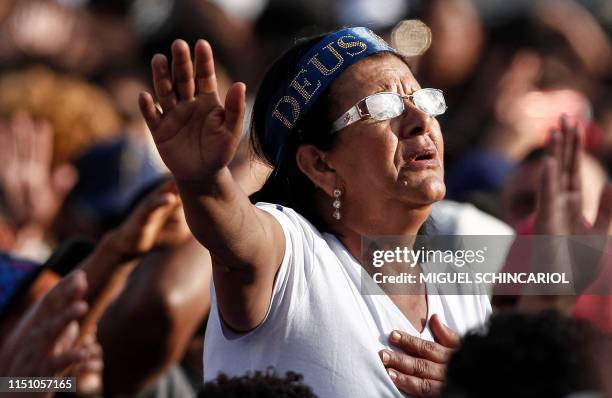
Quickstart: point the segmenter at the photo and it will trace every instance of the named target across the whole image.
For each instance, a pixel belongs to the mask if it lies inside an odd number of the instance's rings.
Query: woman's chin
[[[432,175],[416,180],[408,180],[400,181],[403,196],[410,199],[411,202],[415,202],[419,204],[426,205],[440,201],[445,197],[446,189],[443,179],[436,175]]]

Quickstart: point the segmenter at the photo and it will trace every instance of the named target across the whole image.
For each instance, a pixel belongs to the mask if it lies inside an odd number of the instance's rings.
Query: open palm
[[[220,101],[217,86],[212,51],[209,44],[202,39],[197,42],[194,51],[195,55],[193,63],[187,43],[177,39],[172,46],[172,66],[170,70],[167,58],[157,53],[152,60],[153,79],[155,94],[162,111],[155,106],[153,98],[149,93],[140,94],[139,103],[141,111],[151,131],[159,153],[166,165],[178,180],[199,180],[215,174],[228,165],[234,155],[242,134],[242,122],[245,106],[245,84],[235,83],[227,93],[224,106]]]

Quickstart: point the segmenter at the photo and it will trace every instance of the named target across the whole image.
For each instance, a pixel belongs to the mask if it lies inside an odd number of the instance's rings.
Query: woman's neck
[[[338,223],[334,229],[337,237],[350,253],[360,264],[363,270],[369,274],[376,283],[375,272],[387,276],[411,275],[415,282],[402,285],[377,284],[414,327],[418,332],[422,332],[426,323],[428,308],[425,285],[421,282],[418,276],[421,271],[420,264],[411,265],[394,260],[381,266],[374,265],[371,253],[365,253],[362,246],[364,238],[371,237],[376,248],[394,252],[398,249],[402,252],[412,250],[416,236],[429,213],[429,209],[424,212],[417,212],[403,216],[410,222],[400,223],[402,217],[397,218],[385,225],[372,225],[368,228],[350,228],[350,222]]]
[[[362,239],[368,237],[375,237],[379,238],[384,236],[391,237],[412,237],[418,235],[419,231],[430,213],[430,205],[426,208],[415,209],[407,214],[403,213],[398,216],[390,217],[373,223],[371,218],[358,218],[355,220],[348,219],[344,221],[333,220],[331,224],[334,233],[351,254],[355,258],[362,262]]]

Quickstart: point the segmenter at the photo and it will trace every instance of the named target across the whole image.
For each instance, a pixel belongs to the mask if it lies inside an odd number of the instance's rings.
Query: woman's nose
[[[425,134],[426,133],[431,130],[432,117],[426,113],[416,108],[410,101],[406,101],[404,113],[399,117],[400,129],[400,139],[405,139]]]

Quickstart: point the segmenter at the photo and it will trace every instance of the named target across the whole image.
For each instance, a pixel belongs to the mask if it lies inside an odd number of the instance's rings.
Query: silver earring
[[[341,205],[340,197],[342,193],[342,192],[339,188],[335,188],[333,192],[334,200],[332,204],[332,205],[334,209],[333,216],[336,220],[340,220],[341,219],[341,215],[340,211]]]

